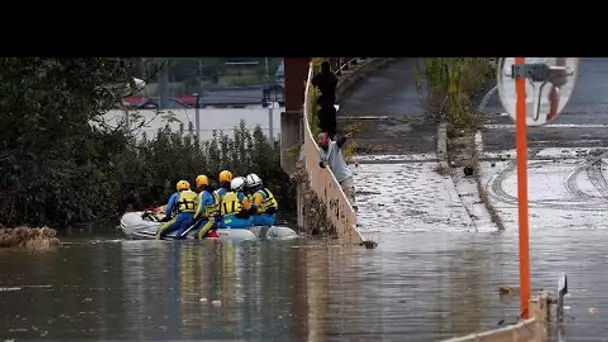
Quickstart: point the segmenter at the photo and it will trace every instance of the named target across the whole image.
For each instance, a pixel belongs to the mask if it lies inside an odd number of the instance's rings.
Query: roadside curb
[[[439,168],[448,168],[449,166],[448,160],[447,139],[447,123],[443,122],[438,125],[437,132],[437,141],[436,154],[439,161]]]
[[[486,212],[500,232],[505,229],[504,224],[502,220],[494,206],[493,202],[486,190],[480,173],[481,169],[480,158],[483,152],[482,131],[478,129],[473,136],[474,146],[472,158],[473,176],[477,185],[477,196],[484,205]],[[447,123],[443,122],[438,125],[437,132],[437,146],[436,151],[439,162],[438,171],[444,171],[450,179],[456,193],[459,193],[452,174],[452,170],[449,164],[450,157],[448,147]],[[465,203],[460,199],[463,204],[466,207]]]
[[[476,222],[469,206],[464,202],[460,193],[454,177],[452,168],[450,167],[449,158],[448,147],[447,126],[447,122],[441,122],[437,128],[437,142],[436,153],[438,160],[438,166],[436,170],[437,173],[443,176],[445,182],[447,182],[446,186],[454,190],[449,192],[457,195],[451,200],[460,202],[463,208],[471,220],[471,224],[476,225]]]
[[[495,224],[499,231],[503,231],[506,229],[503,221],[495,207],[493,201],[487,192],[481,176],[481,170],[482,168],[480,160],[483,155],[483,139],[482,130],[478,129],[474,135],[473,167],[474,169],[474,177],[477,184],[477,190],[479,198],[484,204],[486,210],[491,218],[492,222]]]

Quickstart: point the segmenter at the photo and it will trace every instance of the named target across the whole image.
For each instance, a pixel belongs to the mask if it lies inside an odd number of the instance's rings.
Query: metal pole
[[[520,299],[521,317],[524,319],[530,318],[529,305],[531,293],[530,276],[529,234],[528,201],[528,195],[527,146],[527,127],[526,104],[526,79],[523,77],[517,77],[516,82],[516,135],[517,169],[519,229],[519,254],[520,276]],[[525,65],[525,57],[517,57],[514,64]]]
[[[271,145],[272,146],[274,142],[273,127],[273,115],[274,99],[272,99],[270,95],[270,91],[267,92],[269,101],[268,106],[269,128],[269,141]],[[268,91],[270,86],[269,77],[269,66],[268,59],[269,58],[265,57],[265,69],[266,73],[265,78],[266,88]]]
[[[267,86],[269,83],[269,66],[268,59],[266,56],[265,61],[265,67],[266,73],[265,78]]]
[[[200,97],[200,93],[196,93],[195,96],[196,96],[195,105],[195,128],[196,132],[195,133],[197,140],[197,142],[200,142]]]
[[[158,75],[158,87],[159,105],[160,109],[164,109],[168,108],[168,85],[169,81],[168,76],[169,71],[168,70],[168,64],[165,64],[165,66]]]
[[[269,141],[271,145],[272,146],[274,142],[273,127],[273,112],[274,102],[273,102],[268,106],[269,124]]]
[[[198,66],[199,71],[197,79],[198,83],[198,92],[196,100],[195,119],[195,125],[197,141],[200,142],[200,109],[203,105],[202,101],[203,97],[203,85],[202,64],[200,60]]]

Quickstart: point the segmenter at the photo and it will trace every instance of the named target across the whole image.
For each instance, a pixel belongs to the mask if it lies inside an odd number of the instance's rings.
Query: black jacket
[[[320,73],[314,76],[311,82],[313,86],[318,87],[321,92],[321,96],[317,100],[318,104],[322,106],[333,106],[335,103],[336,96],[335,94],[338,81],[337,77],[331,72],[326,74]]]

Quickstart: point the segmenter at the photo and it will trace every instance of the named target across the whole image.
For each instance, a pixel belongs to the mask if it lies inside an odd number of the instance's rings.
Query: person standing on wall
[[[336,98],[336,89],[338,81],[337,77],[333,73],[330,68],[330,65],[328,61],[324,61],[321,65],[321,72],[313,77],[311,84],[320,90],[321,94],[317,99],[317,103],[320,107],[319,114],[319,124],[321,132],[327,132],[330,138],[334,138],[337,132],[336,125],[336,110],[334,106]]]

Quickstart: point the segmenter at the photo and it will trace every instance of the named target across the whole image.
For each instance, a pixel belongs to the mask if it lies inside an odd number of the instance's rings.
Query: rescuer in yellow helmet
[[[230,191],[230,184],[233,179],[233,176],[231,172],[227,170],[224,170],[219,173],[218,179],[220,188],[215,191],[220,199],[224,196],[227,191]]]
[[[219,208],[220,201],[210,184],[207,176],[202,174],[196,177],[196,188],[199,193],[198,196],[198,207],[194,217],[195,224],[194,228],[197,232],[198,239],[202,239],[208,236],[211,236],[211,229],[215,226],[216,218],[220,215]]]
[[[241,229],[250,227],[253,222],[253,218],[249,213],[252,208],[250,201],[244,192],[245,190],[245,179],[242,177],[236,177],[231,182],[231,189],[225,193],[221,200],[221,219],[219,223],[219,228],[224,228]]]
[[[189,182],[185,180],[180,180],[176,185],[177,192],[172,195],[169,199],[164,217],[161,221],[165,223],[158,229],[156,237],[158,239],[162,239],[169,233],[177,230],[175,237],[177,239],[185,238],[188,228],[193,224],[193,217],[197,208],[197,194],[191,190]],[[175,217],[172,216],[175,212]]]
[[[252,173],[246,176],[246,191],[251,195],[250,199],[253,209],[252,215],[254,216],[253,224],[257,226],[273,226],[276,222],[276,216],[278,209],[278,204],[272,192],[262,185],[263,183],[260,177],[256,173]]]

